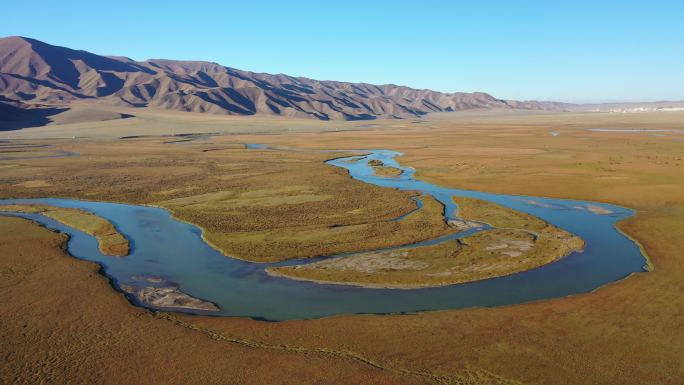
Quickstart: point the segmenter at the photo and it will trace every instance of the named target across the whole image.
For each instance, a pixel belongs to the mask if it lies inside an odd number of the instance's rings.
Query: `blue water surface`
[[[21,214],[46,226],[70,234],[68,250],[75,257],[99,263],[115,286],[126,284],[139,285],[141,276],[159,276],[178,285],[181,290],[193,296],[214,302],[221,308],[220,312],[190,311],[185,312],[226,316],[244,316],[267,320],[305,319],[352,313],[398,313],[514,304],[587,292],[636,272],[644,271],[645,259],[637,245],[615,229],[615,222],[633,215],[632,210],[612,205],[582,201],[505,195],[446,188],[413,179],[413,169],[400,166],[395,159],[400,153],[384,150],[371,150],[368,155],[330,160],[329,164],[347,169],[352,177],[361,181],[385,187],[419,191],[434,197],[445,205],[445,219],[453,219],[455,207],[451,196],[463,196],[483,199],[534,215],[583,238],[586,243],[584,251],[574,253],[556,262],[528,271],[494,279],[442,287],[404,290],[392,289],[374,289],[340,285],[317,284],[268,276],[263,269],[270,266],[297,263],[301,261],[272,264],[251,263],[224,256],[204,242],[198,227],[173,219],[165,209],[143,206],[53,198],[0,200],[0,204],[21,203],[43,203],[58,206],[84,209],[110,220],[132,243],[131,255],[122,258],[102,255],[94,238],[41,215]],[[375,176],[368,163],[372,158],[405,170],[400,177],[388,178]],[[598,206],[613,213],[600,215],[587,210],[587,206]]]

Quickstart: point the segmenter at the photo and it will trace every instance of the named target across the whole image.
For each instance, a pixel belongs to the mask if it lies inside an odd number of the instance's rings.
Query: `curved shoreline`
[[[308,282],[323,285],[334,285],[349,286],[370,289],[408,290],[442,287],[489,280],[521,273],[549,264],[556,262],[565,258],[578,251],[571,249],[565,253],[557,257],[552,260],[541,265],[522,270],[509,272],[499,275],[495,275],[487,277],[461,281],[457,282],[431,283],[402,284],[382,283],[357,282],[351,281],[328,281],[317,279],[284,274],[270,267],[265,268],[265,273],[269,276],[303,282]]]
[[[74,208],[66,208],[44,204],[12,204],[8,205],[0,205],[0,213],[19,214],[31,214],[43,216],[59,222],[65,225],[93,236],[98,242],[99,250],[106,255],[118,257],[124,257],[130,254],[131,248],[129,239],[120,232],[115,225],[105,218],[85,210]]]
[[[596,203],[614,206],[627,211],[632,212],[630,216],[621,219],[614,224],[614,228],[624,236],[632,241],[640,250],[642,255],[646,261],[646,267],[649,272],[655,271],[655,265],[645,248],[637,238],[619,226],[620,223],[632,218],[636,218],[638,214],[638,210],[624,205],[622,203],[610,201],[605,201],[585,200],[582,198],[560,197],[537,195],[534,196],[522,194],[508,193],[492,193],[495,194],[513,196],[521,198],[535,198],[550,199],[570,202],[581,201]],[[423,180],[427,183],[438,182],[428,177],[427,179],[416,179],[419,180]],[[460,190],[477,192],[479,190],[466,189],[468,188],[453,187]],[[417,173],[418,169],[414,169]],[[404,156],[402,154],[398,156]],[[405,166],[411,168],[413,167],[407,166]]]
[[[160,229],[182,229],[190,234],[170,236],[171,244],[159,244],[155,255],[144,255],[144,246],[131,259],[132,263],[151,261],[178,270],[174,273],[191,276],[192,272],[179,265],[167,265],[164,248],[173,248],[173,242],[184,242],[194,237],[212,252],[197,250],[180,257],[194,263],[192,269],[203,268],[202,258],[210,258],[208,274],[214,274],[214,278],[202,275],[200,282],[190,282],[187,287],[183,278],[171,277],[196,298],[204,298],[222,307],[214,316],[239,316],[265,320],[274,320],[319,318],[341,314],[364,313],[383,314],[446,310],[467,307],[489,307],[552,299],[590,292],[642,270],[643,260],[647,258],[641,245],[618,228],[616,222],[634,216],[634,210],[613,205],[616,209],[615,215],[601,216],[582,210],[569,213],[570,217],[580,220],[596,220],[598,226],[583,230],[582,234],[602,230],[612,237],[607,244],[594,244],[602,239],[594,237],[588,244],[600,247],[585,253],[574,253],[542,267],[510,275],[475,282],[437,287],[412,287],[405,290],[391,290],[395,295],[389,296],[385,287],[366,288],[343,285],[317,284],[276,277],[266,273],[263,265],[226,257],[221,251],[204,239],[204,229],[197,225],[176,218],[171,210],[149,204],[134,206],[123,203],[119,209],[110,204],[74,199],[76,203],[65,201],[66,207],[87,207],[109,219],[122,222],[124,232],[132,230],[130,221],[137,221],[135,213],[154,219],[153,226],[160,225]],[[618,255],[611,256],[597,267],[591,255],[599,256],[617,238],[630,241],[628,246],[632,265],[626,265],[618,258],[618,265],[610,264]],[[563,199],[483,193],[470,190],[458,190],[467,192],[466,196],[481,194],[495,198],[494,204],[504,200],[517,208],[521,206],[520,197],[547,201],[555,205]],[[552,215],[552,223],[565,230],[562,224],[575,219],[561,219],[558,224],[553,213],[575,203],[590,204],[595,202],[567,199],[560,209],[554,206],[549,208],[529,207],[530,212],[547,212]],[[118,284],[125,284],[109,266],[106,262],[102,273]],[[246,284],[247,291],[233,292],[231,281],[239,285]],[[361,178],[363,182],[376,184],[385,187],[390,178],[381,178],[384,182],[378,183]],[[150,249],[149,240],[132,237],[143,246],[147,242],[147,253]],[[81,249],[77,258],[91,260]],[[454,189],[432,186],[450,194]],[[638,268],[632,267],[635,257],[641,261]],[[591,267],[600,274],[596,277],[586,269]],[[349,176],[358,180],[358,175],[347,169]],[[422,181],[413,179],[418,186],[429,186]],[[243,306],[244,295],[251,299]],[[60,199],[47,199],[54,204]],[[191,241],[185,248],[194,247]],[[286,309],[278,305],[288,303]],[[617,247],[626,247],[623,241]],[[588,275],[583,277],[581,271],[586,271]],[[253,287],[251,281],[260,283]],[[430,196],[439,191],[431,190]],[[222,285],[227,285],[225,290],[221,290]],[[410,172],[403,180],[412,176]]]
[[[456,212],[460,221],[489,225],[487,227],[477,226],[474,233],[455,238],[459,241],[455,244],[449,239],[418,249],[402,247],[349,254],[340,258],[323,260],[312,263],[265,268],[268,276],[285,278],[316,283],[388,289],[406,289],[445,286],[473,282],[510,275],[534,269],[557,261],[575,252],[582,252],[586,241],[539,218],[483,200],[454,196],[451,200],[458,204]],[[518,239],[521,233],[527,234],[532,240]],[[465,264],[458,262],[464,257],[471,262]],[[488,222],[487,218],[496,219],[498,223]]]
[[[655,266],[642,244],[632,235],[618,227],[618,223],[636,216],[637,210],[614,201],[606,201],[586,200],[582,198],[575,198],[564,196],[560,197],[540,195],[530,195],[514,193],[497,192],[489,194],[502,195],[521,198],[537,198],[547,200],[554,200],[570,202],[582,201],[583,202],[614,206],[632,213],[629,217],[623,218],[615,223],[614,227],[623,235],[628,238],[638,246],[643,256],[646,260],[649,271],[653,271]],[[201,236],[204,241],[213,248],[227,257],[238,259],[242,261],[253,263],[262,263],[237,256],[229,255],[215,245],[209,240],[205,238],[206,229],[200,225],[177,217],[175,213],[172,209],[150,203],[133,203],[129,201],[113,200],[100,200],[100,202],[129,205],[136,205],[146,207],[156,208],[168,211],[173,219],[186,224],[194,226],[201,230]],[[355,153],[354,155],[348,156],[340,156],[329,158],[323,162],[327,164],[332,161],[353,157],[365,157],[373,153],[373,150],[346,149],[327,150],[325,149],[298,149],[278,147],[273,147],[265,145],[267,147],[247,148],[253,150],[296,151],[345,152]],[[2,200],[66,199],[87,202],[93,202],[84,198],[80,197],[65,195],[56,195],[48,197],[34,197],[30,198],[20,197],[12,197],[0,198]],[[429,180],[432,178],[423,179],[415,177],[419,170],[411,166],[402,166],[402,169],[413,171],[412,177],[418,181],[429,183],[437,182]],[[468,192],[480,192],[479,190],[457,187],[449,187]],[[57,157],[72,156],[80,156],[80,153],[70,153],[67,155],[61,155]],[[140,136],[122,137],[118,139],[136,138],[145,136]],[[397,157],[404,156],[404,153],[396,151]],[[353,179],[348,169],[346,174]],[[244,143],[245,147],[253,143]],[[316,256],[314,258],[325,257],[323,256]]]
[[[646,262],[645,269],[647,272],[651,272],[655,271],[655,264],[652,260],[645,247],[632,235],[620,227],[620,224],[630,219],[635,220],[637,217],[638,212],[631,216],[620,220],[615,223],[615,229],[620,233],[631,241],[640,249],[641,253],[644,258]]]

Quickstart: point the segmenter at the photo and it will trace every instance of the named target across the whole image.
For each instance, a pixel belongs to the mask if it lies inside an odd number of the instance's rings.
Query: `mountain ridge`
[[[361,120],[381,118],[408,118],[422,116],[429,113],[475,109],[513,109],[561,111],[572,105],[555,102],[521,101],[498,99],[485,92],[462,92],[446,93],[391,84],[380,85],[313,79],[282,74],[259,73],[232,68],[213,62],[189,60],[152,59],[136,61],[124,56],[102,56],[86,51],[51,45],[35,39],[13,36],[0,39],[0,94],[7,103],[29,107],[33,106],[66,107],[80,100],[95,100],[109,105],[131,107],[150,107],[173,110],[231,115],[274,115],[325,120]]]

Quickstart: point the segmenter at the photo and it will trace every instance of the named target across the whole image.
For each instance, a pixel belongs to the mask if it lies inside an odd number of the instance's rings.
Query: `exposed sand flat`
[[[123,285],[122,289],[128,293],[133,295],[142,303],[152,307],[174,309],[189,309],[211,311],[215,311],[219,310],[218,306],[211,302],[192,297],[173,286],[163,287],[147,286],[138,288],[128,285]]]
[[[590,205],[585,208],[595,214],[602,215],[606,215],[614,213],[612,211],[602,207],[593,205]]]

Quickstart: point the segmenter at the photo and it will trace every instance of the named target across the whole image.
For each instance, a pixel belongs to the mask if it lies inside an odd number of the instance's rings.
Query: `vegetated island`
[[[400,176],[403,172],[403,170],[394,167],[386,166],[383,161],[376,159],[368,161],[368,165],[372,167],[374,171],[375,175],[385,177],[395,177]]]
[[[130,251],[130,246],[128,241],[122,234],[118,232],[114,225],[104,218],[80,209],[68,208],[39,204],[11,204],[9,205],[0,205],[0,212],[13,212],[20,213],[39,214],[53,219],[95,237],[98,242],[100,251],[105,255],[122,257],[128,255]]]
[[[379,221],[353,223],[322,228],[311,226],[285,227],[273,230],[246,232],[231,232],[221,227],[223,222],[213,223],[203,227],[205,239],[221,252],[234,258],[260,263],[281,261],[298,258],[309,258],[318,256],[352,252],[362,252],[423,241],[454,233],[460,230],[444,222],[443,215],[444,206],[431,196],[422,196],[423,206],[403,217]],[[249,192],[241,195],[222,191],[223,200],[219,201],[210,194],[160,202],[160,206],[167,208],[183,219],[193,223],[208,223],[201,210],[210,209],[241,208],[245,201],[249,202],[257,199],[263,206],[270,200],[277,200],[278,205],[287,202],[281,198]],[[253,221],[259,219],[259,211],[252,205],[253,209]],[[309,202],[321,196],[306,197]],[[290,219],[285,216],[281,219]]]
[[[487,223],[494,227],[460,239],[451,240],[428,246],[399,248],[385,251],[362,253],[347,257],[331,259],[304,265],[268,268],[267,274],[305,281],[351,285],[376,288],[390,288],[403,289],[441,286],[468,282],[503,276],[532,269],[555,261],[583,248],[584,240],[536,217],[485,201],[471,198],[455,197],[455,201],[459,207],[459,215],[463,220]]]

